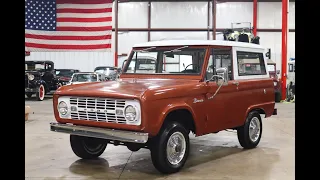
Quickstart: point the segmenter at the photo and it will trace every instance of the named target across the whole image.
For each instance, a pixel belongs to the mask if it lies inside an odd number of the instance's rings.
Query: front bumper
[[[93,127],[74,125],[68,124],[64,124],[52,122],[51,124],[50,122],[50,129],[51,131],[64,133],[82,136],[98,138],[110,140],[121,141],[121,142],[142,143],[146,143],[148,140],[148,133],[144,133],[138,132],[119,130],[103,128]]]
[[[38,89],[36,88],[25,88],[25,93],[29,92],[34,93],[38,92]]]

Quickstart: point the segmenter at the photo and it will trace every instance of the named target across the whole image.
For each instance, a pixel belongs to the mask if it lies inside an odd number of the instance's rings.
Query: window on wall
[[[295,72],[295,65],[293,64],[289,64],[289,72]]]
[[[237,53],[238,65],[238,70],[239,76],[256,75],[263,75],[267,74],[263,56],[263,53],[259,53],[249,52],[238,51]]]
[[[206,75],[206,79],[210,79],[214,73],[215,75],[216,73],[216,69],[223,67],[226,67],[228,70],[228,74],[229,80],[233,80],[232,63],[232,53],[231,49],[221,48],[213,48],[209,51],[211,52],[210,55],[207,68]]]

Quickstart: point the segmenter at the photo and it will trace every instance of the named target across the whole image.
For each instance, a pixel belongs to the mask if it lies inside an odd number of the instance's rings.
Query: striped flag
[[[111,52],[112,19],[112,0],[25,0],[25,51],[106,51]]]

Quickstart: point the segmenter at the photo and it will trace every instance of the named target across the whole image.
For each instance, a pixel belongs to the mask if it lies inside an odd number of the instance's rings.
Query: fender
[[[250,112],[255,109],[257,109],[261,110],[260,113],[261,114],[265,114],[265,117],[268,117],[272,115],[273,114],[274,106],[274,102],[268,102],[266,103],[253,105],[248,107],[248,109],[247,109],[243,119],[244,119],[244,122],[246,118],[249,113]]]
[[[48,87],[45,81],[41,79],[37,81],[36,84],[38,86],[42,85],[40,84],[44,85],[46,92],[48,92]]]
[[[169,113],[173,112],[175,110],[183,110],[183,109],[187,110],[191,113],[195,127],[195,128],[197,132],[197,127],[199,127],[197,122],[196,119],[197,118],[193,110],[187,103],[183,102],[177,102],[179,103],[170,104],[166,106],[162,112],[162,115],[160,121],[160,125],[162,125],[158,127],[160,127],[158,131],[159,131],[162,126],[164,122],[166,117],[167,117]]]

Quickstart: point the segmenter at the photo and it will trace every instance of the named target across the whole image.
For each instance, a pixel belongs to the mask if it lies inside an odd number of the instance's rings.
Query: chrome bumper
[[[51,131],[64,133],[76,135],[83,136],[98,138],[110,140],[114,140],[123,142],[140,143],[146,143],[148,140],[148,133],[144,133],[129,131],[117,130],[104,128],[92,127],[83,126],[67,124],[64,124],[52,122],[51,124],[50,122],[50,129]]]

